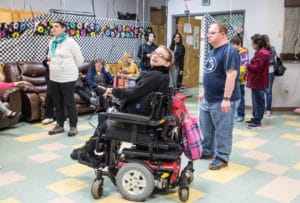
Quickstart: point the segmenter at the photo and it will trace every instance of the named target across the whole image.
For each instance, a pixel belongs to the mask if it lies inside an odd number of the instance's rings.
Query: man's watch
[[[228,101],[230,101],[231,98],[229,97],[223,97],[223,100]]]

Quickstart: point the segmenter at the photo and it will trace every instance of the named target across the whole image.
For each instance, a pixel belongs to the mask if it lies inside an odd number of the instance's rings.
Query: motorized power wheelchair
[[[150,116],[144,116],[114,111],[109,113],[98,113],[98,125],[93,136],[96,140],[96,158],[86,156],[78,158],[79,163],[85,164],[95,169],[96,177],[92,184],[91,193],[96,200],[102,196],[104,179],[103,176],[108,176],[124,198],[133,201],[143,201],[149,197],[153,192],[155,188],[163,191],[179,186],[178,192],[180,201],[187,201],[189,197],[189,185],[193,179],[193,163],[189,161],[186,167],[181,171],[181,161],[182,147],[180,123],[177,115],[171,114],[172,102],[172,98],[175,90],[171,89],[168,94],[154,93],[151,104],[152,110]],[[133,144],[130,148],[121,148],[121,142],[128,142]]]

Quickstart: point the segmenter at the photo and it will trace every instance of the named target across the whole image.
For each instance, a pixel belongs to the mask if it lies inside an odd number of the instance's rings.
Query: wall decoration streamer
[[[94,37],[97,35],[102,35],[107,37],[130,38],[143,38],[146,33],[152,32],[152,28],[150,27],[143,27],[133,26],[118,24],[111,24],[102,26],[99,24],[94,23],[74,22],[67,22],[67,32],[69,36],[84,37]],[[48,36],[52,27],[53,21],[49,21],[43,20],[44,21],[39,21],[35,22],[35,34]]]
[[[25,22],[14,22],[10,23],[0,23],[0,38],[19,38],[21,34],[23,34],[25,30],[26,32],[27,26]]]

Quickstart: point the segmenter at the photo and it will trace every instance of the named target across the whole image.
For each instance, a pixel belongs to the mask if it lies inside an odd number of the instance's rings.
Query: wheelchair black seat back
[[[118,112],[102,113],[98,114],[98,126],[93,137],[96,139],[96,147],[95,151],[100,155],[99,162],[91,166],[95,168],[96,174],[96,178],[93,183],[91,192],[93,197],[97,199],[101,197],[103,192],[103,176],[108,176],[117,187],[124,198],[133,201],[143,201],[151,195],[155,187],[164,190],[178,186],[179,198],[183,201],[188,200],[188,184],[191,183],[194,171],[192,162],[189,162],[187,166],[180,172],[181,168],[182,143],[180,137],[180,128],[177,116],[171,114],[172,103],[172,99],[174,92],[171,88],[167,94],[155,93],[151,102],[152,110],[150,116],[145,116],[127,113]],[[121,142],[128,142],[132,144],[129,148],[121,148]],[[107,171],[101,170],[107,166]]]

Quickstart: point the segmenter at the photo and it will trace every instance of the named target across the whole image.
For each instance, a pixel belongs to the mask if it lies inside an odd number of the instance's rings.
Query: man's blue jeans
[[[232,134],[234,123],[234,119],[235,111],[239,103],[239,99],[238,101],[231,102],[231,107],[229,112],[225,113],[221,111],[221,102],[207,102],[204,98],[200,106],[200,117],[199,119],[201,132],[203,136],[203,140],[202,144],[203,150],[203,155],[214,155],[219,158],[227,162],[229,161],[229,157],[232,149]]]
[[[266,91],[266,109],[267,111],[271,111],[272,103],[272,88],[274,80],[275,77],[274,72],[270,72],[272,73],[269,73],[269,85]]]
[[[253,117],[252,119],[253,123],[258,124],[256,125],[261,125],[261,121],[264,115],[265,105],[265,96],[264,98],[265,89],[261,90],[257,90],[253,89],[251,90],[252,102],[253,111],[252,113]]]

